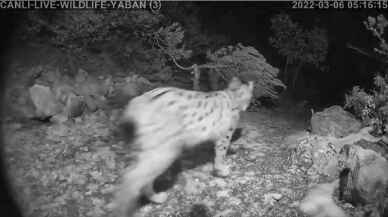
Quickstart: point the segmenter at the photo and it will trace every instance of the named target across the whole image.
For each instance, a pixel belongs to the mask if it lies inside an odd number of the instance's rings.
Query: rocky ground
[[[206,145],[185,154],[156,184],[156,189],[169,191],[168,203],[157,205],[144,202],[139,210],[139,216],[281,216],[301,216],[296,209],[296,202],[302,198],[306,191],[308,184],[305,167],[301,165],[296,166],[290,159],[290,150],[282,142],[287,135],[303,132],[306,124],[286,118],[287,116],[278,112],[263,109],[257,112],[250,112],[243,115],[241,123],[242,130],[239,137],[233,143],[228,159],[233,171],[230,177],[223,179],[212,176],[212,147]],[[61,124],[44,124],[40,122],[8,123],[4,126],[6,143],[5,155],[14,189],[27,216],[109,216],[112,195],[122,169],[131,162],[123,144],[115,137],[114,130],[115,111],[100,111],[77,118],[72,122]]]

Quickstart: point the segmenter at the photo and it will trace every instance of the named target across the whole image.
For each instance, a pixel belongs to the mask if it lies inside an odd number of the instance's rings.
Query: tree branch
[[[359,48],[349,43],[348,44],[347,42],[346,47],[355,51],[360,54],[373,58],[374,58],[376,57],[372,54],[366,51],[361,48]]]
[[[173,61],[176,66],[182,70],[193,70],[195,68],[195,64],[191,65],[193,66],[185,67],[181,66],[176,60],[173,56],[167,53]]]
[[[388,63],[388,60],[384,58],[383,58],[375,53],[370,52],[363,50],[365,49],[359,48],[349,43],[348,44],[347,42],[346,47],[355,51],[358,53],[371,58],[381,62],[384,63]]]

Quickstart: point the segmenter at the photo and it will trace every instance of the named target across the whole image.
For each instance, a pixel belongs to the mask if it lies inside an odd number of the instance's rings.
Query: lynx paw
[[[165,192],[162,192],[154,194],[148,198],[150,199],[149,200],[154,203],[160,204],[163,203],[167,200],[168,196],[169,195]]]

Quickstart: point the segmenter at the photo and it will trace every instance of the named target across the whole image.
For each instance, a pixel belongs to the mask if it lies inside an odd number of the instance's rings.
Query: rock
[[[330,148],[333,147],[331,143],[325,143],[324,146],[319,149],[315,150],[312,157],[314,165],[311,167],[313,168],[317,171],[322,174],[324,174],[330,177],[335,177],[338,173],[338,156],[336,152],[333,150],[337,150],[334,148]]]
[[[54,139],[55,141],[60,140],[62,139],[58,137],[65,137],[69,135],[70,130],[68,126],[64,125],[53,125],[48,128],[47,133],[49,139]]]
[[[88,72],[80,68],[79,68],[77,73],[75,77],[75,81],[78,83],[80,83],[86,81],[86,80],[88,76]]]
[[[61,75],[60,71],[56,68],[55,68],[48,66],[40,66],[40,69],[36,69],[40,71],[39,75],[40,76],[35,79],[35,83],[44,84],[50,85],[55,83],[58,81],[60,81],[62,76]]]
[[[82,114],[84,110],[84,102],[83,97],[79,96],[77,96],[73,93],[70,93],[72,94],[68,95],[65,108],[65,112],[69,118],[73,118],[82,115]]]
[[[95,100],[92,96],[84,96],[85,102],[87,107],[90,112],[95,112],[98,108],[97,102]]]
[[[61,103],[66,104],[67,97],[71,94],[74,94],[73,89],[69,84],[63,83],[59,83],[61,84],[56,84],[53,88],[56,99],[61,102]]]
[[[299,141],[299,144],[290,147],[291,153],[292,164],[312,164],[308,171],[308,174],[311,175],[310,178],[314,179],[316,175],[321,174],[334,178],[338,176],[338,153],[341,147],[341,146],[336,143],[331,143],[327,137],[323,137],[315,135],[310,135]]]
[[[195,180],[191,179],[187,179],[185,187],[184,186],[184,191],[188,194],[197,194],[201,192],[202,190],[202,186]]]
[[[74,86],[76,90],[77,95],[84,96],[104,96],[108,93],[109,89],[109,85],[111,85],[111,83],[104,81],[99,80],[93,76],[87,75],[87,72],[83,72],[83,70],[79,72],[79,73],[76,77]]]
[[[219,192],[218,190],[216,194],[217,198],[227,197],[231,196],[229,195],[229,191],[227,190],[220,190]]]
[[[220,211],[219,211],[212,217],[223,217],[232,216],[231,214],[234,212],[233,209],[228,209]]]
[[[321,112],[314,113],[312,116],[311,121],[312,132],[319,135],[324,136],[334,136],[338,138],[346,136],[352,133],[358,132],[361,128],[361,124],[353,115],[346,111],[340,106],[333,106],[326,109]]]
[[[347,216],[344,211],[340,207],[336,205],[332,197],[334,191],[338,185],[337,179],[335,182],[329,183],[318,184],[310,189],[303,200],[299,203],[299,209],[305,214],[311,217],[345,217]]]
[[[51,122],[59,124],[66,122],[68,120],[68,116],[64,114],[59,114],[52,116],[50,119]]]
[[[115,89],[115,85],[110,75],[109,77],[104,80],[103,83],[104,87],[106,87],[106,91],[105,96],[111,96]]]
[[[112,122],[119,122],[119,121],[121,117],[121,110],[117,109],[113,109],[112,108],[111,113],[109,117],[109,120]]]
[[[138,84],[137,84],[134,82],[128,82],[130,83],[126,83],[121,89],[121,94],[125,96],[132,97],[139,95],[139,89]]]
[[[388,161],[379,153],[372,149],[364,148],[358,145],[344,145],[340,152],[341,153],[340,164],[343,169],[340,174],[340,198],[354,205],[371,205],[377,208],[381,216],[387,216],[388,214],[388,189]]]
[[[132,82],[128,83],[126,83],[118,85],[116,90],[112,91],[108,98],[108,102],[107,104],[113,108],[118,108],[123,107],[128,104],[129,101],[134,97],[140,94],[141,93],[136,83]]]
[[[226,187],[227,184],[224,179],[220,178],[215,178],[209,182],[209,186],[216,186],[222,188]]]
[[[29,88],[29,93],[32,101],[35,107],[35,116],[39,118],[46,118],[54,115],[60,113],[61,109],[61,107],[56,99],[54,95],[49,87],[37,84],[36,84]]]
[[[22,124],[17,122],[13,123],[8,124],[8,128],[10,128],[12,130],[18,130],[22,128]]]
[[[191,208],[189,213],[187,214],[189,215],[184,215],[182,216],[199,217],[212,217],[211,210],[207,207],[204,205],[200,203],[201,204],[194,204]],[[178,216],[181,215],[183,214],[178,214]],[[173,214],[172,216],[174,216]]]
[[[6,111],[7,116],[4,118],[27,118],[29,119],[35,117],[35,107],[31,99],[29,92],[24,87],[23,90],[22,90],[18,88],[17,89],[13,88],[15,89],[7,90],[8,92],[12,92],[12,94],[16,94],[12,97],[4,99],[4,111]]]
[[[268,205],[268,204],[272,206],[273,206],[275,202],[279,201],[282,197],[283,196],[279,193],[266,193],[268,194],[264,194],[264,205]]]
[[[298,131],[283,138],[283,145],[288,148],[294,148],[304,139],[309,136],[309,132],[305,131]]]

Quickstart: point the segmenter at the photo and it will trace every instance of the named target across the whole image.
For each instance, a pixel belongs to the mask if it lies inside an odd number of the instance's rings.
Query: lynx
[[[132,99],[123,112],[121,125],[127,135],[134,140],[130,143],[137,149],[137,162],[125,170],[121,185],[116,193],[115,202],[119,216],[131,216],[137,207],[137,200],[142,195],[146,196],[153,203],[163,203],[167,198],[167,192],[155,193],[153,189],[153,181],[167,169],[180,155],[183,150],[207,141],[213,141],[215,145],[214,172],[216,176],[225,177],[229,175],[229,168],[225,161],[226,154],[233,133],[239,120],[239,113],[246,110],[252,97],[253,82],[243,83],[237,78],[233,78],[226,89],[220,91],[204,92],[187,90],[171,87],[157,88]]]

